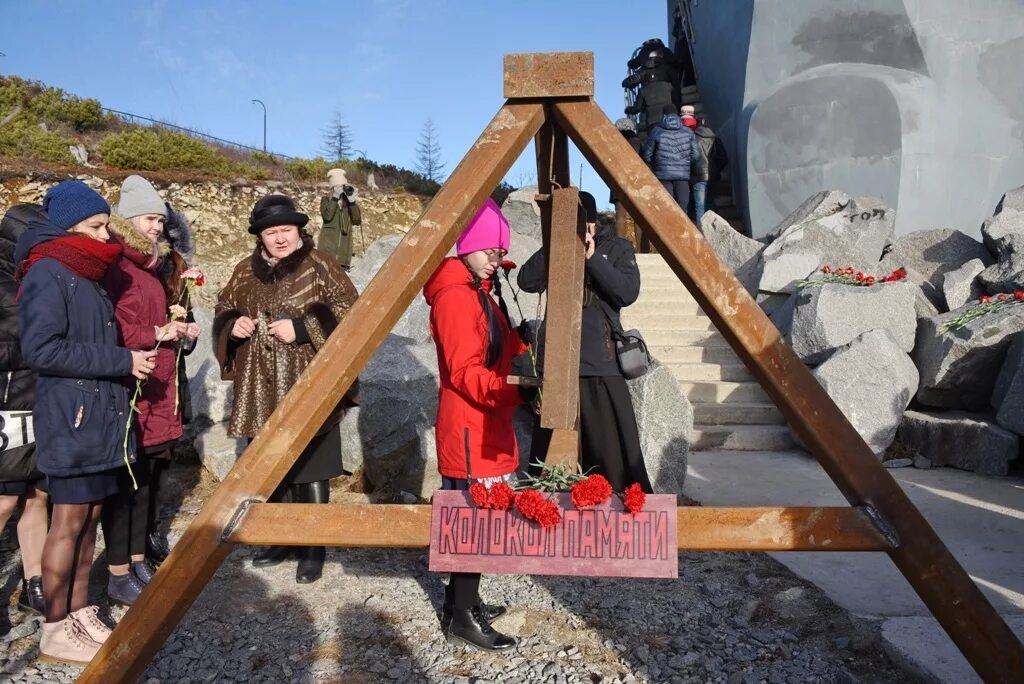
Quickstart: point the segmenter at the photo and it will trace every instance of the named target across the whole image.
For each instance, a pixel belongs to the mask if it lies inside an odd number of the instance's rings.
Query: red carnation
[[[863,281],[865,277],[863,273],[858,271],[855,275],[855,277],[858,282],[862,282]]]
[[[830,266],[826,265],[821,268],[821,272],[827,274],[831,273],[831,269]]]
[[[1010,296],[1005,293],[1001,293],[997,295],[997,299],[1000,301],[1004,301],[1008,299],[1009,297]]]
[[[867,276],[865,279],[865,283],[868,285],[872,285],[876,283],[876,278],[873,276]]]
[[[540,509],[537,513],[534,519],[537,522],[543,527],[552,527],[557,525],[562,521],[562,516],[558,505],[553,502],[545,500]]]
[[[479,482],[475,482],[469,486],[469,493],[475,505],[479,508],[489,508],[488,491],[485,485]]]
[[[500,267],[507,273],[512,270],[517,268],[517,263],[509,259],[506,259],[501,262]]]
[[[979,302],[983,304],[986,304],[991,302],[991,297],[987,295],[981,295],[979,298]]]
[[[1015,299],[1019,301],[1024,301],[1024,291],[1015,291],[1014,294]]]
[[[907,274],[905,270],[901,268],[896,271],[895,274],[897,278],[897,279],[901,279],[906,278]]]
[[[508,510],[511,506],[515,498],[515,492],[507,483],[502,481],[491,486],[488,492],[488,500],[490,507],[496,510]]]
[[[518,493],[515,497],[515,506],[524,517],[532,520],[545,501],[543,496],[537,490],[527,489]]]
[[[854,274],[854,270],[852,267],[848,267],[845,269],[845,273],[848,275],[852,275]]]
[[[642,489],[638,483],[634,483],[625,490],[623,502],[626,508],[633,514],[641,511],[646,503],[646,494]]]
[[[608,480],[603,475],[595,474],[587,477],[570,488],[573,505],[578,509],[601,504],[608,500],[613,492],[612,488]]]

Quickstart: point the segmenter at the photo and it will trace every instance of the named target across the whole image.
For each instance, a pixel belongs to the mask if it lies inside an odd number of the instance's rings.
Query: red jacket
[[[440,376],[439,403],[436,424],[436,441],[439,471],[444,477],[480,479],[514,473],[520,465],[513,424],[516,407],[522,403],[516,386],[507,383],[513,358],[527,350],[517,332],[511,329],[493,298],[487,298],[499,319],[504,336],[502,355],[492,369],[484,366],[488,339],[487,321],[469,271],[459,258],[446,258],[431,277],[424,289],[425,300],[431,307],[430,328],[437,350]],[[490,291],[490,282],[484,282],[485,291]]]
[[[103,283],[116,307],[115,314],[120,329],[123,346],[133,350],[151,349],[156,345],[155,326],[163,326],[169,319],[167,296],[161,282],[152,270],[143,267],[151,257],[125,244],[124,255],[119,261],[119,268],[111,267]],[[156,367],[144,384],[138,401],[137,428],[136,434],[139,446],[154,446],[178,439],[183,434],[181,406],[175,415],[175,367],[177,344],[173,342],[162,342],[158,351]],[[130,392],[134,395],[135,385],[134,378],[129,377]]]

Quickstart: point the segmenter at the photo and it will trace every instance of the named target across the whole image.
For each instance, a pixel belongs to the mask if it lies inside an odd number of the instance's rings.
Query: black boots
[[[297,551],[299,559],[296,574],[296,582],[300,584],[307,584],[315,582],[321,578],[326,553],[324,547],[300,547]],[[304,503],[325,504],[329,502],[329,484],[327,480],[293,485],[293,499],[298,503]]]
[[[37,576],[22,580],[22,591],[18,602],[18,606],[25,611],[41,615],[45,613],[45,601],[42,586],[42,580],[40,576]]]
[[[514,647],[517,643],[515,639],[494,630],[478,606],[471,609],[463,609],[453,608],[451,621],[446,632],[447,640],[461,642],[485,650],[506,650]]]
[[[269,546],[264,548],[253,557],[252,563],[254,567],[267,567],[279,564],[291,557],[293,551],[292,547],[282,546]]]
[[[170,553],[169,546],[166,539],[166,536],[158,532],[152,532],[146,536],[145,557],[156,566],[163,562]]]
[[[451,622],[454,603],[454,595],[451,583],[445,586],[445,592],[441,618],[441,623],[442,631],[447,632],[449,626]],[[503,606],[488,604],[484,603],[478,595],[477,598],[475,608],[480,611],[485,619],[490,623],[507,612],[507,608]]]

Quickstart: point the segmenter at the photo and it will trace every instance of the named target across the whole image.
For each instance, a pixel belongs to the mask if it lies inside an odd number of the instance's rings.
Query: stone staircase
[[[694,426],[691,444],[692,450],[754,450],[773,451],[791,449],[796,446],[783,417],[724,339],[658,254],[637,255],[642,285],[639,300],[621,313],[624,329],[636,328],[642,332],[653,356],[671,369],[694,409]]]

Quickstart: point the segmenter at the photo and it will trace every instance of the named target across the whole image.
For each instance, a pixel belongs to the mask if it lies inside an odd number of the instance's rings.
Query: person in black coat
[[[44,476],[37,468],[32,413],[36,378],[21,354],[17,316],[14,248],[18,238],[31,219],[45,219],[45,214],[39,205],[21,204],[11,208],[0,222],[0,431],[0,529],[4,526],[12,514],[21,507],[17,528],[23,570],[22,589],[18,604],[24,610],[40,614],[44,613],[44,599],[42,587],[42,552],[47,531],[48,515]]]
[[[658,125],[662,118],[664,110],[670,106],[675,110],[675,96],[672,84],[664,80],[660,80],[653,75],[649,75],[641,87],[635,103],[625,109],[625,114],[632,115],[642,114],[639,129],[641,141]]]
[[[661,122],[651,132],[643,146],[642,155],[664,187],[675,199],[684,212],[688,210],[690,189],[689,182],[692,165],[700,160],[700,149],[693,131],[683,125],[680,117],[673,106],[666,104]]]
[[[580,192],[580,200],[586,213],[587,231],[584,302],[583,306],[580,361],[580,431],[582,471],[603,474],[619,493],[632,484],[639,483],[646,492],[653,492],[643,459],[635,415],[628,388],[618,364],[612,327],[622,328],[619,319],[620,309],[633,303],[640,294],[640,276],[632,244],[608,230],[598,231],[596,201],[590,193]],[[537,293],[546,291],[548,270],[543,248],[530,257],[520,270],[517,281],[523,291]],[[535,423],[530,456],[530,464],[544,461],[553,431],[540,427],[539,416]]]
[[[38,373],[33,414],[40,470],[46,475],[54,512],[42,559],[45,617],[40,645],[41,660],[81,664],[92,658],[111,631],[96,616],[96,607],[88,605],[88,583],[102,501],[117,492],[121,473],[135,458],[134,434],[130,431],[129,378],[144,379],[155,367],[155,352],[132,351],[120,345],[114,307],[98,283],[121,256],[122,245],[108,240],[109,204],[81,181],[65,181],[48,190],[42,205],[49,219],[31,221],[16,243],[18,317],[22,354],[29,367]]]

